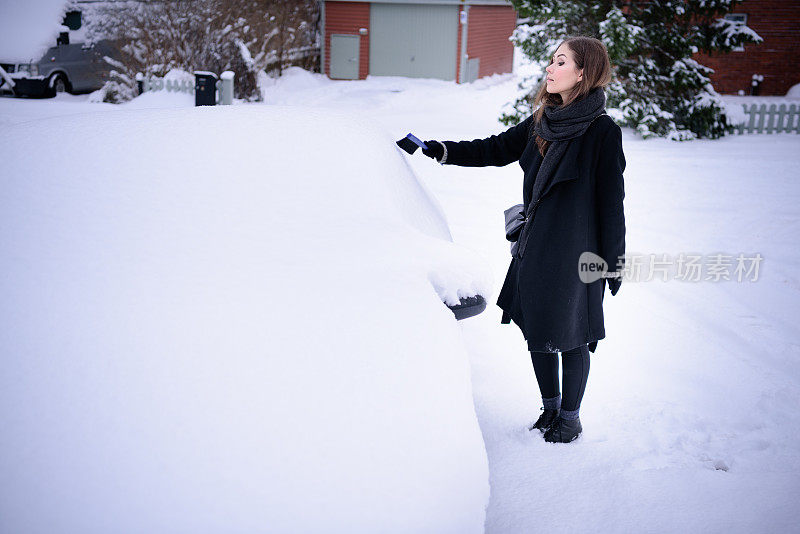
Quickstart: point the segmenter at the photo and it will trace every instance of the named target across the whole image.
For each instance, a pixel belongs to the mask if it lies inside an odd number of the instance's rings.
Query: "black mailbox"
[[[202,71],[195,71],[195,106],[212,106],[216,105],[216,84],[218,79],[217,75],[212,72]]]

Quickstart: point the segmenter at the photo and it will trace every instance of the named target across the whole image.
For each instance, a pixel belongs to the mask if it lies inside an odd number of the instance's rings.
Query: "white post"
[[[462,5],[462,10],[460,15],[461,29],[462,33],[461,40],[461,49],[459,52],[459,76],[457,82],[461,84],[466,83],[467,53],[468,23],[470,5],[464,1]]]
[[[220,105],[231,105],[232,103],[234,91],[234,72],[230,71],[224,71],[220,76],[221,81],[220,98]]]

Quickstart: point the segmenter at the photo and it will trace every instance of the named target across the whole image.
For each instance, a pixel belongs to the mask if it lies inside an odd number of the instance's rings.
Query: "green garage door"
[[[331,36],[330,73],[330,77],[334,79],[359,79],[359,65],[360,35],[349,35],[335,34]]]
[[[433,78],[454,81],[456,74],[457,52],[458,6],[450,6],[410,4],[384,4],[373,2],[370,6],[370,49],[369,74],[379,76],[402,76],[420,78]]]

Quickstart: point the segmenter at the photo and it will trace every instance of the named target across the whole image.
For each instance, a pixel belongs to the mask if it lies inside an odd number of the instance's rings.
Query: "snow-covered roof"
[[[4,62],[15,63],[38,61],[49,47],[55,46],[58,34],[66,29],[62,24],[64,15],[67,10],[68,3],[64,0],[28,0],[24,1],[0,1],[0,61]]]

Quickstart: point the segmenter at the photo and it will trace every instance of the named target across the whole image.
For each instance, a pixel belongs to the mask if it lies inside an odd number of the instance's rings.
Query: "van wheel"
[[[69,91],[69,86],[68,82],[66,78],[63,74],[55,74],[50,80],[48,84],[49,96],[54,97],[60,93],[64,93]]]

